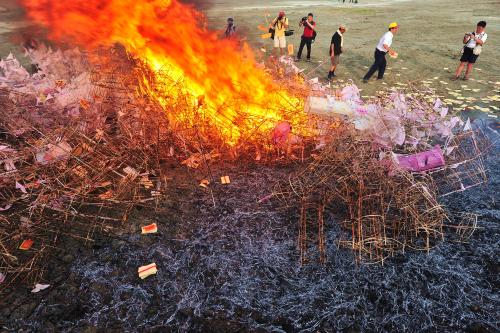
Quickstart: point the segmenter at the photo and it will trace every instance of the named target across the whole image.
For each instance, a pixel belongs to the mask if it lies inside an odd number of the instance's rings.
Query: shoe
[[[454,76],[450,79],[453,81],[455,81],[459,79],[459,77],[458,76]]]
[[[294,60],[295,62],[299,62],[302,60],[299,58],[295,58]]]
[[[305,62],[311,62],[311,59],[309,58],[305,60],[307,61]]]
[[[377,78],[377,80],[383,80],[383,78]]]
[[[469,79],[469,78],[464,76],[462,79],[464,81],[468,81]]]
[[[333,78],[338,76],[334,73],[332,73],[331,77]]]
[[[364,83],[368,83],[369,82],[368,79],[363,78],[362,82]]]

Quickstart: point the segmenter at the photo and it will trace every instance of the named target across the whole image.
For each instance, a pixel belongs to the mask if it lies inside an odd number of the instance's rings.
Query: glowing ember
[[[248,140],[256,133],[269,133],[277,123],[284,120],[296,125],[304,116],[297,114],[289,120],[284,115],[291,110],[299,110],[302,102],[277,86],[264,70],[257,68],[253,54],[247,45],[239,46],[237,40],[219,40],[216,34],[205,27],[205,18],[191,6],[180,3],[176,0],[74,0],[70,1],[50,0],[21,0],[30,18],[36,22],[48,27],[51,40],[66,42],[89,48],[120,43],[133,55],[146,61],[154,71],[168,70],[168,82],[159,74],[153,87],[145,81],[144,89],[164,106],[169,118],[195,125],[195,120],[183,115],[179,116],[171,105],[181,92],[188,95],[188,104],[192,107],[201,109],[205,118],[218,128],[223,140],[229,144],[234,145],[243,140]],[[182,90],[173,91],[157,87],[172,85],[172,80],[182,83]]]

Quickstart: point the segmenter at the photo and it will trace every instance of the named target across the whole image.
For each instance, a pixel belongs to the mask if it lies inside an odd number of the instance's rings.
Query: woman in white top
[[[475,32],[465,34],[463,41],[465,45],[463,51],[460,61],[460,63],[452,80],[457,80],[461,74],[461,73],[466,64],[467,68],[463,80],[468,80],[470,73],[472,72],[473,66],[479,56],[478,46],[482,47],[487,38],[487,34],[485,33],[486,21],[480,21],[477,25]]]

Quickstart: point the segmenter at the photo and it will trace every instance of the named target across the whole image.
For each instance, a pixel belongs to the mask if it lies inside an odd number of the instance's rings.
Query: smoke
[[[194,5],[196,9],[205,10],[211,8],[214,4],[214,0],[181,0],[181,2],[188,4]]]

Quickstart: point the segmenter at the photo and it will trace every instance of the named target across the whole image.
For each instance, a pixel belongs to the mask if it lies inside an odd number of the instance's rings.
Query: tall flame
[[[205,107],[211,119],[222,132],[223,139],[229,144],[234,144],[243,139],[244,132],[256,128],[267,131],[284,118],[282,110],[296,107],[300,102],[278,87],[264,70],[257,67],[253,54],[247,45],[240,47],[237,41],[218,38],[217,33],[207,30],[205,17],[191,6],[172,0],[73,0],[69,1],[53,0],[20,0],[32,20],[47,27],[52,40],[67,42],[89,48],[120,43],[132,54],[146,61],[155,71],[167,67],[170,74],[182,80],[185,88],[194,103],[202,98]],[[168,99],[160,92],[155,96],[161,104],[166,104]]]

